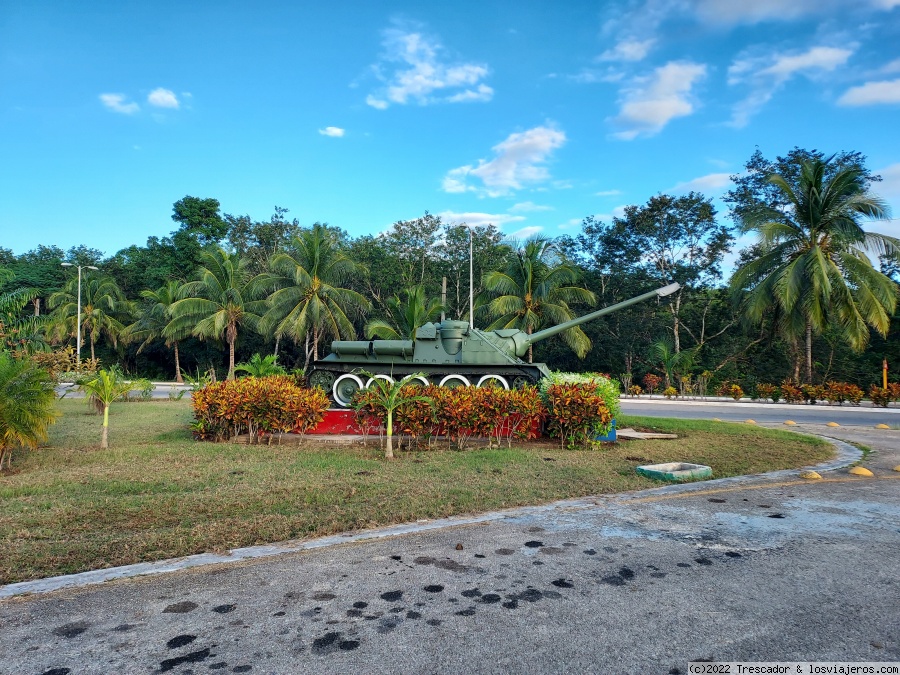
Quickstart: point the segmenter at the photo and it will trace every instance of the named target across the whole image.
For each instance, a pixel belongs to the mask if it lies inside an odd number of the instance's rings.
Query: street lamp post
[[[98,271],[99,267],[88,265],[82,266],[77,264],[78,275],[77,298],[77,328],[76,367],[80,372],[80,355],[82,339],[81,314],[81,289],[82,269],[85,268]],[[62,266],[67,267],[76,266],[71,263],[61,263]]]

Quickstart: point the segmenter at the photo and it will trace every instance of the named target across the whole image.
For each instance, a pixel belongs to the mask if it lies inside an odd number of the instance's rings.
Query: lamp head
[[[84,266],[88,269],[94,270],[98,270],[99,268],[95,266],[93,266],[87,265],[89,266]]]
[[[64,262],[60,264],[62,265],[60,266],[69,267],[74,265],[72,263],[68,263]]]

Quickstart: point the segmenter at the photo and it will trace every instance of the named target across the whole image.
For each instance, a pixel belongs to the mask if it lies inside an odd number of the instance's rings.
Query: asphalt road
[[[891,468],[900,462],[900,430],[808,428],[863,442],[876,451],[866,460],[876,478],[856,478],[839,469],[814,482],[797,479],[795,473],[642,492],[507,513],[477,525],[449,527],[234,564],[213,566],[0,602],[0,671],[7,673],[379,673],[685,673],[690,660],[751,661],[900,661],[900,481]]]
[[[815,405],[801,404],[778,404],[743,401],[739,403],[725,400],[694,400],[690,401],[623,397],[621,401],[622,411],[627,414],[661,417],[700,419],[711,419],[716,418],[726,421],[742,422],[751,419],[762,424],[781,424],[788,419],[801,424],[824,424],[835,422],[843,426],[873,426],[881,423],[900,426],[900,408],[874,408],[867,404],[859,407],[847,405],[837,406],[820,403]]]

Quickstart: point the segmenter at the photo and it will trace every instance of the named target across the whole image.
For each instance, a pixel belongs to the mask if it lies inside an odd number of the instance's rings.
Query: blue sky
[[[219,198],[223,212],[266,220],[278,204],[303,223],[328,222],[356,235],[382,232],[394,222],[432,212],[451,222],[493,223],[511,235],[576,233],[585,215],[607,220],[628,204],[644,204],[653,194],[698,191],[719,196],[757,146],[770,158],[796,146],[824,151],[861,150],[885,180],[876,189],[900,213],[900,0],[636,0],[632,2],[347,2],[39,2],[6,0],[0,8],[0,243],[19,254],[40,244],[87,245],[111,253],[172,231],[171,204],[186,195]],[[900,219],[874,228],[900,237]]]

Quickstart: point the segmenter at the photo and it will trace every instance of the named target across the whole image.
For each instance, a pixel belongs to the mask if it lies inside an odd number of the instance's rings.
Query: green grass
[[[619,424],[673,431],[681,436],[678,441],[639,441],[607,445],[598,450],[573,451],[527,445],[491,450],[400,452],[397,461],[384,461],[380,448],[308,448],[198,443],[189,434],[190,407],[188,401],[115,404],[110,413],[110,450],[99,450],[100,417],[89,413],[84,402],[66,399],[58,402],[61,414],[46,447],[14,454],[12,474],[0,475],[0,546],[0,584],[99,568],[403,522],[649,487],[656,484],[634,473],[637,464],[680,460],[711,465],[717,477],[801,466],[831,456],[831,447],[816,439],[739,424],[623,417]]]

